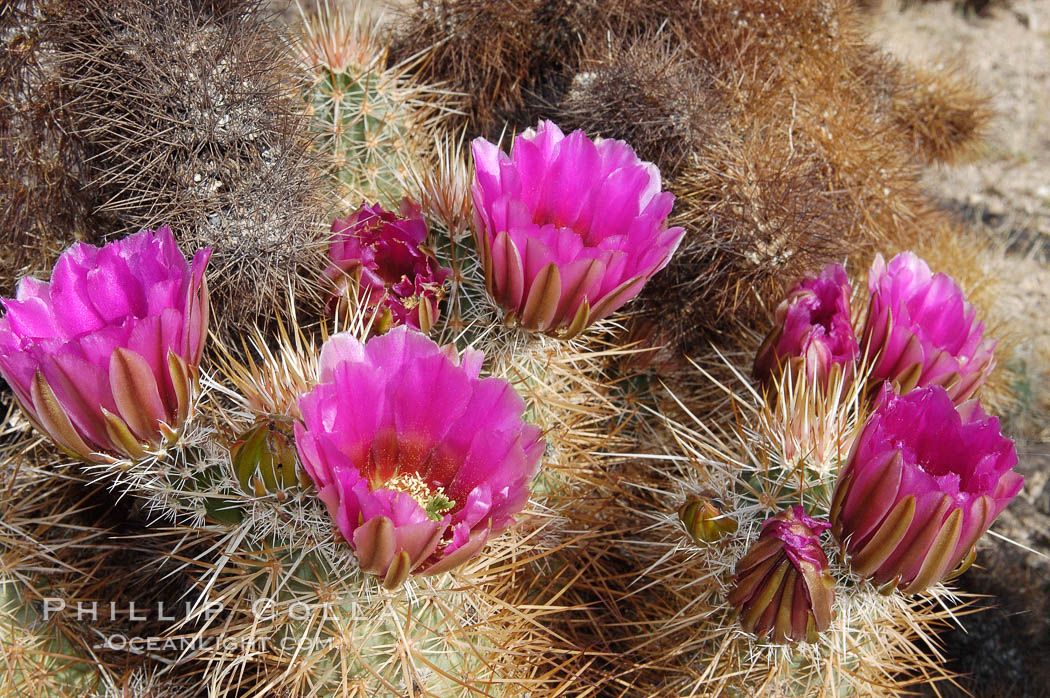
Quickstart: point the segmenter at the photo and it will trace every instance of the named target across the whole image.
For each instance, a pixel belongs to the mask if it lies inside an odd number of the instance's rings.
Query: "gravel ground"
[[[888,51],[916,64],[959,66],[990,99],[999,116],[983,150],[973,162],[948,169],[931,169],[926,179],[931,191],[949,207],[959,210],[993,233],[1007,236],[1017,251],[1033,251],[1046,260],[1050,243],[1050,1],[1014,1],[1009,8],[994,7],[984,19],[964,15],[950,1],[913,5],[901,12],[886,7],[874,16],[874,36]]]

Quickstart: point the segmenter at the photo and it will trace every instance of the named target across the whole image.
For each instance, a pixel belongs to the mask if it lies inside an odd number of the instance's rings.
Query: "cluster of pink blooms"
[[[296,445],[303,464],[342,535],[356,551],[362,570],[377,574],[388,588],[402,584],[409,573],[434,574],[448,570],[475,556],[490,536],[508,527],[525,504],[545,446],[538,428],[523,422],[524,403],[505,379],[479,377],[483,356],[469,349],[462,357],[403,325],[364,344],[344,333],[328,339],[320,355],[320,384],[299,399],[303,422],[296,427]],[[211,251],[203,250],[188,264],[167,227],[143,231],[99,249],[79,243],[63,253],[49,283],[23,278],[16,299],[2,301],[6,312],[0,320],[0,369],[29,418],[70,455],[89,462],[106,462],[123,457],[138,458],[176,438],[189,416],[208,323],[208,294],[203,272]],[[398,254],[394,245],[378,244],[375,257]]]
[[[862,357],[867,361],[868,394],[875,394],[871,410],[839,472],[830,508],[830,528],[847,554],[852,571],[881,587],[898,587],[905,593],[916,593],[965,569],[972,561],[977,540],[1021,489],[1024,478],[1013,470],[1018,461],[1013,442],[1002,435],[997,418],[987,416],[973,396],[994,367],[995,341],[985,338],[975,310],[951,276],[932,273],[925,261],[906,251],[887,262],[878,255],[868,275],[869,304],[859,343],[854,335],[850,305],[851,290],[844,270],[836,264],[798,285],[775,311],[776,326],[760,349],[755,362],[755,375],[769,387],[785,371],[826,387],[833,372],[852,378]],[[798,640],[797,624],[781,626],[775,609],[757,618],[747,599],[759,589],[767,601],[781,582],[772,563],[755,573],[751,552],[741,562],[732,598],[747,629],[758,634],[774,633],[779,639]],[[754,550],[770,548],[764,529]],[[797,597],[816,613],[817,598]]]
[[[735,595],[750,630],[785,640],[800,640],[827,626],[833,592],[825,587],[827,562],[816,539],[829,524],[859,574],[915,593],[944,578],[968,558],[976,541],[1021,488],[1013,445],[972,398],[994,366],[994,347],[958,285],[908,252],[888,262],[877,257],[869,275],[869,305],[859,342],[852,328],[850,284],[837,264],[800,284],[776,310],[776,326],[756,358],[755,373],[768,384],[784,369],[826,386],[835,374],[852,381],[863,356],[879,395],[840,473],[827,524],[796,509],[769,520],[755,548],[739,565]],[[449,274],[426,248],[427,228],[417,209],[406,203],[399,216],[369,204],[333,224],[328,275],[343,291],[350,278],[379,335],[363,344],[346,333],[333,336],[321,350],[319,383],[299,399],[302,418],[295,431],[297,453],[339,531],[357,555],[361,568],[394,589],[412,574],[439,574],[472,558],[523,509],[545,446],[539,430],[524,421],[525,404],[505,379],[480,377],[482,354],[439,346],[424,335],[438,318],[443,285]],[[191,413],[210,310],[204,272],[211,250],[199,250],[188,263],[166,226],[96,248],[78,243],[61,255],[49,282],[23,279],[0,320],[0,371],[29,418],[69,455],[92,463],[142,457],[176,440]],[[474,235],[490,295],[519,326],[568,338],[623,307],[669,261],[684,233],[666,225],[674,197],[661,189],[659,171],[619,140],[590,140],[579,130],[566,136],[550,121],[517,137],[510,157],[485,140],[475,140]],[[771,597],[802,604],[785,615]]]
[[[362,570],[378,575],[385,587],[397,587],[411,574],[437,574],[469,560],[524,507],[545,446],[538,429],[523,421],[524,403],[506,380],[480,377],[481,353],[442,348],[423,335],[439,319],[439,305],[449,273],[426,247],[427,227],[418,209],[406,201],[398,215],[370,204],[333,223],[326,275],[336,286],[335,303],[351,291],[367,310],[375,336],[365,345],[346,334],[333,336],[321,350],[319,384],[300,398],[302,421],[296,428],[296,451],[339,531],[356,552]],[[177,440],[191,413],[208,322],[208,295],[204,272],[211,250],[201,250],[188,264],[167,226],[95,248],[78,243],[60,257],[50,283],[24,278],[0,321],[0,369],[29,418],[68,454],[91,463],[142,457]],[[593,142],[578,131],[567,137],[548,121],[517,139],[512,160],[481,139],[473,144],[478,167],[474,193],[479,250],[492,296],[526,328],[572,336],[621,307],[669,260],[684,231],[665,227],[674,197],[660,190],[659,172],[620,141]]]
[[[862,354],[871,363],[869,378],[875,384],[891,380],[902,394],[916,388],[937,385],[943,387],[957,405],[965,401],[979,389],[995,366],[994,351],[997,341],[983,337],[984,325],[976,319],[976,311],[954,280],[944,273],[933,274],[926,263],[911,252],[901,252],[888,263],[878,254],[868,274],[869,304],[859,344],[853,330],[850,300],[853,292],[845,272],[838,264],[829,265],[817,277],[803,280],[776,309],[774,327],[755,357],[754,374],[768,385],[781,369],[803,372],[809,380],[824,384],[833,369],[852,375]]]

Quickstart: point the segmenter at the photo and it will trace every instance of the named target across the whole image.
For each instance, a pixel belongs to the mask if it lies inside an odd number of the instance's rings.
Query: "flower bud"
[[[737,521],[722,512],[722,504],[711,491],[706,491],[698,495],[691,495],[679,510],[679,517],[690,536],[698,543],[712,543],[717,541],[727,534],[735,532],[738,526]]]
[[[287,489],[309,483],[307,475],[296,467],[297,460],[292,429],[272,420],[268,420],[254,425],[237,440],[230,449],[231,461],[235,474],[244,491],[260,496],[270,493],[276,494],[279,500],[283,500]]]
[[[819,535],[831,525],[806,515],[802,506],[796,506],[768,519],[763,523],[760,536],[736,566],[733,589],[726,600],[738,609],[743,630],[775,643],[815,642],[818,634],[830,626],[834,596],[834,581],[828,571],[828,560],[819,543]]]

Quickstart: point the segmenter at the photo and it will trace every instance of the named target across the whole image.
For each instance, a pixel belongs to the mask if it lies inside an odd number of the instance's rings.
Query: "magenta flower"
[[[474,139],[472,146],[477,173],[471,190],[474,203],[474,232],[490,295],[526,328],[570,337],[617,310],[639,293],[647,281],[667,264],[685,233],[682,228],[665,228],[675,198],[662,190],[659,172],[654,164],[641,161],[625,142],[613,140],[590,141],[582,131],[573,131],[567,138],[555,124],[544,120],[539,126],[516,137],[511,158],[483,138]]]
[[[1018,463],[1014,444],[1001,434],[998,420],[986,416],[975,400],[956,407],[942,386],[928,386],[899,397],[886,383],[878,397],[875,410],[866,422],[838,479],[832,503],[831,517],[833,532],[851,556],[849,565],[861,576],[870,577],[877,586],[895,582],[906,593],[916,593],[945,578],[968,556],[979,538],[1023,486],[1023,477],[1011,469]]]
[[[385,587],[396,588],[412,573],[428,575],[448,571],[475,556],[491,535],[508,527],[529,498],[528,485],[538,469],[545,444],[538,429],[522,421],[524,403],[508,382],[498,378],[479,378],[482,354],[468,350],[460,361],[451,347],[442,348],[423,335],[402,326],[362,344],[345,332],[327,340],[320,355],[320,384],[299,399],[304,422],[295,426],[296,445],[305,468],[341,534],[354,549],[362,570],[378,575]]]
[[[191,266],[182,255],[167,225],[155,231],[145,230],[99,248],[77,242],[59,257],[49,283],[23,277],[14,300],[0,300],[7,312],[0,320],[0,371],[31,420],[67,452],[83,460],[101,462],[114,455],[142,457],[149,448],[174,438],[188,417],[208,324],[208,293],[203,274],[211,249],[196,252]]]
[[[802,506],[794,506],[763,522],[760,536],[736,566],[733,587],[726,601],[738,609],[743,630],[777,643],[808,641],[814,643],[817,634],[830,626],[834,596],[834,582],[828,570],[828,560],[819,542],[819,535],[829,527],[828,523],[808,516]]]
[[[877,383],[888,380],[898,383],[901,395],[918,386],[941,385],[946,389],[954,402],[959,404],[970,398],[983,383],[995,366],[994,351],[997,341],[982,338],[983,324],[976,320],[976,311],[951,277],[943,273],[933,274],[926,263],[911,252],[902,252],[886,264],[881,254],[877,256],[869,273],[870,308],[862,340],[874,362],[871,380]]]
[[[351,276],[355,277],[358,296],[374,312],[373,325],[379,334],[394,326],[405,325],[427,333],[439,317],[438,304],[443,294],[443,285],[451,270],[439,266],[432,253],[424,248],[427,235],[426,225],[417,208],[406,199],[402,204],[400,216],[384,210],[379,204],[364,205],[353,214],[343,219],[336,219],[331,228],[333,236],[329,250],[330,264],[325,274],[336,284],[338,297],[346,293]]]
[[[775,327],[764,341],[757,354],[754,365],[754,375],[765,383],[769,382],[778,366],[792,367],[803,371],[810,382],[826,385],[831,368],[837,365],[850,376],[860,351],[851,323],[850,299],[852,292],[845,270],[839,264],[830,264],[816,278],[807,278],[796,286],[775,311]]]

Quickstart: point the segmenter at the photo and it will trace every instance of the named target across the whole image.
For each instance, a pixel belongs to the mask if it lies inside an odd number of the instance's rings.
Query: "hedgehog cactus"
[[[947,677],[932,630],[959,605],[947,583],[972,561],[974,542],[1021,487],[1011,443],[973,401],[995,365],[994,344],[957,286],[910,257],[873,266],[866,323],[847,270],[888,243],[903,245],[929,222],[932,240],[955,232],[918,190],[915,164],[960,154],[985,117],[950,136],[971,109],[931,76],[928,98],[915,91],[919,81],[864,42],[853,0],[659,2],[420,0],[390,33],[360,10],[323,8],[298,26],[294,57],[251,0],[173,3],[37,0],[14,5],[48,17],[45,71],[19,69],[18,50],[0,61],[17,80],[0,86],[0,117],[10,122],[12,95],[53,93],[17,81],[53,72],[63,79],[52,121],[73,135],[55,154],[91,153],[42,200],[61,203],[53,216],[16,200],[11,221],[81,220],[91,236],[97,211],[131,230],[172,220],[175,237],[164,228],[65,253],[49,284],[26,280],[0,316],[0,371],[23,409],[0,425],[0,566],[0,693],[130,695],[476,697],[611,695],[839,696],[874,693]],[[93,625],[40,614],[41,596],[55,591],[69,603],[189,599],[177,615]],[[95,652],[92,632],[189,640],[175,652]],[[3,134],[0,147],[23,177],[17,197],[45,170]],[[920,115],[952,103],[961,112],[929,129]],[[755,317],[774,307],[774,328],[760,349]],[[774,302],[799,275],[844,260],[798,285],[778,308]],[[637,355],[677,369],[639,375]],[[52,245],[75,234],[34,226]],[[470,131],[450,132],[452,102]],[[911,395],[875,397],[882,380]],[[517,131],[508,155],[492,140]],[[712,330],[734,346],[710,345]],[[955,314],[938,323],[940,301]]]
[[[812,315],[833,317],[839,344],[854,347],[834,371],[791,370],[791,359],[806,354],[796,341],[759,376],[766,386],[752,386],[745,376],[746,364],[726,356],[695,364],[701,380],[652,413],[669,433],[661,439],[674,466],[662,472],[637,468],[623,498],[640,517],[639,531],[621,541],[625,555],[651,556],[645,575],[653,597],[632,593],[609,602],[634,606],[633,613],[652,620],[654,641],[637,650],[651,663],[672,662],[679,668],[659,677],[640,676],[664,696],[698,690],[713,694],[752,695],[770,689],[782,695],[849,695],[869,691],[873,685],[903,686],[916,675],[933,682],[948,676],[923,649],[944,608],[957,606],[957,600],[945,584],[963,572],[973,560],[973,544],[1021,487],[1013,445],[973,400],[956,409],[944,388],[935,385],[897,397],[887,382],[877,398],[867,386],[880,349],[857,357],[856,338],[865,314],[848,311],[846,274],[838,268],[793,290],[778,312],[778,332],[791,328],[792,302],[812,298],[806,286],[826,281],[829,311]],[[712,402],[704,383],[727,399],[732,407],[701,421],[695,405]],[[813,333],[819,325],[803,305],[796,323]],[[644,539],[644,533],[658,528],[664,535],[659,542]],[[822,545],[819,534],[829,527],[835,540]],[[663,610],[676,602],[680,611],[666,619]],[[709,524],[724,520],[733,522],[714,531]],[[758,351],[768,360],[769,340]],[[921,317],[914,332],[925,332]]]
[[[204,648],[193,658],[208,665],[206,676],[216,695],[266,695],[277,688],[289,695],[397,695],[412,691],[421,696],[516,695],[515,681],[533,681],[536,688],[561,685],[560,670],[540,679],[559,640],[539,622],[560,607],[554,602],[579,568],[555,560],[554,553],[585,534],[551,535],[562,511],[577,504],[573,484],[608,437],[599,420],[611,418],[607,405],[593,404],[596,384],[583,382],[577,369],[558,367],[565,359],[548,360],[550,393],[527,396],[530,417],[547,426],[552,458],[536,503],[519,516],[519,525],[499,535],[489,532],[486,548],[461,557],[455,570],[431,576],[406,575],[395,590],[382,588],[393,576],[365,574],[361,555],[336,531],[342,512],[336,506],[330,519],[322,500],[330,495],[312,485],[287,484],[278,453],[284,421],[265,417],[291,404],[287,394],[298,394],[301,379],[311,384],[321,378],[317,347],[289,340],[283,346],[260,348],[253,361],[228,360],[220,373],[206,378],[201,414],[226,421],[197,433],[248,435],[232,455],[206,440],[196,446],[196,467],[221,476],[206,486],[201,478],[183,481],[198,490],[172,493],[158,504],[193,514],[186,506],[202,494],[212,503],[202,519],[220,536],[215,546],[236,551],[217,573],[207,556],[193,563],[202,595],[200,605],[221,604],[224,610],[210,622],[225,637],[223,645]],[[502,380],[487,377],[480,382],[485,393],[502,384],[511,408],[518,399]],[[369,341],[396,342],[409,332],[403,328]],[[553,396],[583,405],[538,406]],[[328,343],[353,344],[345,335],[335,335]],[[478,509],[471,494],[466,500],[472,518]],[[540,376],[532,374],[526,384],[540,385]],[[341,478],[345,466],[330,463]],[[416,334],[415,342],[433,343]],[[448,493],[460,491],[453,481]],[[388,391],[392,403],[399,391]],[[360,546],[362,537],[349,535]]]
[[[828,386],[809,385],[804,372],[785,372],[770,404],[748,384],[746,365],[732,366],[717,358],[699,366],[725,391],[736,420],[701,422],[688,411],[689,398],[675,397],[685,409],[664,408],[658,418],[669,431],[668,454],[678,464],[660,474],[633,471],[624,501],[640,515],[639,531],[660,531],[657,541],[636,533],[620,542],[626,556],[645,556],[649,594],[612,598],[651,622],[654,642],[635,650],[649,663],[670,662],[673,669],[652,676],[641,670],[637,681],[658,695],[731,695],[842,696],[867,693],[873,685],[906,685],[911,672],[936,680],[945,676],[920,648],[939,621],[939,604],[955,605],[952,594],[941,586],[927,600],[881,595],[875,587],[854,581],[832,544],[817,541],[826,524],[806,517],[803,534],[787,529],[770,538],[768,523],[789,516],[782,511],[801,512],[800,504],[826,518],[836,474],[863,419],[865,404],[863,385],[844,383],[839,373]],[[684,535],[674,507],[717,492],[721,514],[736,524],[712,542]],[[776,546],[802,546],[806,553],[796,560]],[[807,430],[796,429],[801,421],[810,424]]]
[[[71,556],[64,554],[62,562],[50,558],[40,549],[35,549],[31,538],[21,539],[17,533],[41,535],[45,529],[32,526],[34,516],[50,524],[57,523],[59,532],[73,517],[50,514],[26,505],[16,499],[27,495],[28,478],[14,475],[14,468],[5,468],[3,513],[5,524],[11,528],[0,542],[0,661],[5,665],[0,687],[4,695],[30,695],[59,698],[70,695],[67,691],[85,691],[99,688],[99,674],[86,647],[79,642],[75,631],[41,604],[41,597],[59,595],[63,579],[49,580],[39,570],[69,564]],[[66,552],[75,551],[83,558],[85,545],[98,532],[88,529],[71,541],[61,541]],[[54,547],[58,541],[53,534],[47,542]],[[48,505],[39,499],[26,497],[27,501]],[[54,477],[48,486],[61,486]],[[79,568],[75,573],[84,574],[86,570]],[[27,525],[23,524],[22,517],[27,517]]]
[[[290,87],[305,83],[306,77],[260,3],[244,0],[199,3],[91,0],[69,3],[58,0],[34,1],[54,32],[47,49],[60,69],[57,82],[75,117],[71,132],[91,154],[81,162],[96,193],[89,207],[114,221],[103,231],[109,236],[169,223],[183,248],[213,248],[212,265],[224,271],[213,280],[212,295],[224,310],[213,329],[217,332],[236,327],[240,332],[285,311],[281,301],[290,284],[299,296],[307,297],[316,290],[316,280],[307,272],[317,264],[324,198],[308,132],[306,107]]]
[[[515,682],[529,680],[547,661],[545,653],[558,641],[539,624],[544,613],[522,607],[541,597],[552,578],[541,580],[515,559],[514,546],[501,544],[489,554],[465,565],[457,576],[445,575],[408,581],[408,589],[384,591],[375,578],[361,573],[344,545],[320,540],[313,551],[269,546],[263,553],[244,553],[231,560],[207,594],[226,607],[214,629],[223,633],[223,646],[205,647],[196,658],[208,663],[207,679],[216,695],[264,696],[275,690],[289,696],[326,695],[353,696],[410,694],[431,697],[519,695]],[[556,675],[535,681],[536,687],[560,681]],[[555,612],[558,606],[550,605],[543,612]]]
[[[487,694],[541,672],[557,642],[537,621],[557,608],[552,602],[564,589],[539,571],[537,564],[582,534],[554,536],[544,532],[574,500],[565,494],[609,436],[594,424],[612,417],[610,402],[592,403],[606,389],[589,376],[599,375],[600,363],[559,342],[506,346],[489,370],[520,379],[529,389],[526,405],[505,379],[476,377],[482,366],[480,353],[468,352],[462,380],[439,392],[446,400],[467,399],[475,421],[506,413],[494,430],[461,427],[451,443],[463,457],[463,478],[448,481],[451,527],[432,555],[443,567],[428,563],[426,579],[395,577],[408,588],[387,591],[363,571],[362,551],[333,533],[333,521],[326,513],[316,457],[301,464],[296,457],[291,427],[312,414],[301,401],[326,375],[317,338],[327,339],[327,330],[298,325],[289,330],[278,321],[276,343],[261,332],[239,350],[215,341],[205,353],[217,357],[217,370],[203,373],[191,420],[167,447],[142,454],[113,453],[88,470],[113,490],[141,499],[150,518],[168,521],[183,542],[161,556],[189,563],[201,593],[193,612],[174,621],[178,632],[223,632],[224,643],[194,650],[187,659],[207,667],[203,676],[218,694],[256,690],[262,696],[276,684],[291,695],[307,695],[316,690],[372,695],[407,690],[434,696]],[[523,514],[523,530],[496,534],[526,502],[526,485],[545,450],[537,428],[521,424],[521,434],[506,432],[507,419],[526,410],[547,429],[553,472],[546,473],[540,503]],[[434,347],[413,368],[448,361],[448,352],[404,326],[372,341],[389,343],[409,339]],[[474,482],[478,456],[502,450],[507,452],[496,482]],[[388,402],[412,398],[395,412],[401,421],[421,391],[394,389]],[[349,319],[349,331],[363,338],[369,329],[367,308]],[[327,341],[334,346],[359,346],[345,333]],[[390,381],[410,379],[416,373],[384,370]],[[267,648],[231,656],[230,645]],[[569,567],[550,558],[559,581]],[[229,557],[217,567],[211,550],[224,550]],[[463,380],[474,386],[475,398],[460,394]],[[483,289],[483,277],[474,276],[466,283]],[[466,404],[454,403],[449,416],[459,415]],[[562,681],[557,671],[537,683]],[[528,652],[506,653],[510,646],[530,647]],[[485,515],[478,506],[491,498],[491,511]],[[342,465],[335,466],[340,483],[345,479]],[[411,439],[400,450],[409,458]],[[356,373],[371,386],[368,371]]]
[[[396,203],[407,187],[413,165],[428,144],[425,134],[437,114],[438,93],[416,84],[406,76],[404,66],[387,67],[387,48],[378,37],[378,23],[358,9],[352,12],[345,8],[331,9],[326,4],[316,15],[302,23],[297,42],[302,62],[312,73],[312,81],[303,95],[311,113],[310,128],[316,138],[316,147],[323,157],[338,199],[355,205],[361,199],[378,199],[387,205]]]

